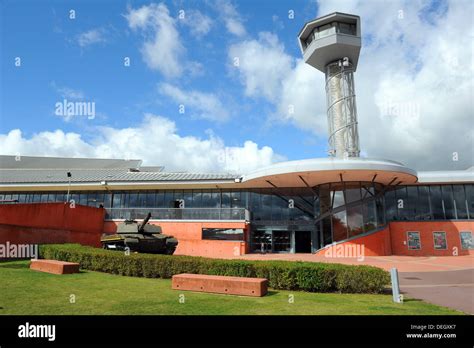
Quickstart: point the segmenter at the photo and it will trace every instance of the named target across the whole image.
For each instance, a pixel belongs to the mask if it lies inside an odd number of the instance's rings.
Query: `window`
[[[443,207],[442,202],[441,191],[440,186],[430,186],[430,198],[433,217],[436,221],[437,220],[445,219]]]
[[[333,191],[333,195],[332,199],[333,203],[333,209],[337,208],[337,207],[345,205],[344,204],[344,196],[343,191]]]
[[[401,186],[403,187],[399,187],[396,191],[397,203],[398,215],[401,221],[402,220],[409,220],[410,214],[407,195],[406,186]]]
[[[356,35],[356,31],[355,24],[343,23],[338,23],[338,32],[345,34],[354,35]]]
[[[455,213],[453,199],[453,193],[452,186],[450,185],[444,185],[446,186],[441,186],[442,192],[443,202],[445,213],[445,218],[448,219],[454,219],[456,218]]]
[[[183,196],[184,203],[184,207],[187,208],[195,207],[193,204],[193,192],[191,191],[184,191]]]
[[[418,189],[418,203],[416,206],[416,219],[419,220],[430,220],[431,218],[430,208],[429,195],[429,190],[428,186],[419,186]]]
[[[244,229],[231,229],[211,228],[202,228],[202,240],[223,240],[240,241],[244,241]]]
[[[472,235],[471,231],[462,231],[460,232],[460,236],[461,248],[464,250],[470,250],[474,249],[474,245],[472,239]]]
[[[138,194],[137,192],[130,192],[129,194],[129,198],[128,207],[133,208],[139,207]]]
[[[447,250],[446,232],[433,232],[434,248],[436,250]]]
[[[362,212],[362,208],[359,204],[358,206],[347,208],[347,220],[349,235],[348,237],[350,237],[364,233],[364,220]]]
[[[417,204],[418,200],[418,188],[415,186],[408,186],[407,189],[407,199],[405,203],[405,217],[409,220],[414,220],[416,215]]]
[[[361,195],[360,188],[358,187],[356,188],[346,188],[345,195],[346,200],[346,204],[348,204],[352,202],[358,201],[361,199]]]
[[[230,192],[222,192],[222,208],[229,208],[231,207],[231,203]]]
[[[347,220],[346,211],[344,210],[338,213],[334,214],[333,214],[332,218],[333,236],[333,241],[337,242],[338,241],[342,240],[347,239],[348,235],[347,226]]]
[[[104,195],[104,208],[108,209],[109,208],[111,207],[112,194],[108,192],[107,191]]]
[[[156,197],[155,206],[158,208],[164,208],[168,206],[165,203],[165,193],[162,191],[160,191],[156,193]]]
[[[122,206],[121,201],[122,203],[122,193],[118,192],[116,192],[113,194],[113,198],[112,207],[115,208],[121,208]]]
[[[410,232],[407,232],[407,242],[408,250],[419,250],[421,249],[421,245],[420,234],[419,232],[408,231]]]
[[[335,33],[336,32],[335,27],[336,23],[331,23],[333,24],[327,24],[320,27],[318,27],[318,32],[314,34],[316,34],[316,38],[322,38],[330,35]]]
[[[474,185],[465,185],[466,195],[467,202],[469,210],[469,215],[471,219],[474,219]]]
[[[386,211],[386,215],[387,221],[390,221],[397,220],[397,203],[396,199],[395,190],[391,190],[387,192],[386,191],[385,197]]]
[[[144,206],[150,208],[155,208],[155,192],[149,192],[145,194],[145,197]]]
[[[466,207],[467,209],[466,203],[466,199],[463,185],[454,185],[453,188],[454,200],[456,207],[456,211],[457,219],[467,219],[468,217]]]

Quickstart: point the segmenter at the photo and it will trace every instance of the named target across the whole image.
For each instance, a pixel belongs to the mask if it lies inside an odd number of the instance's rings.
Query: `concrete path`
[[[452,271],[428,272],[407,272],[399,273],[400,287],[402,293],[410,298],[419,299],[435,304],[459,310],[470,314],[474,314],[474,269],[466,269],[468,270]]]

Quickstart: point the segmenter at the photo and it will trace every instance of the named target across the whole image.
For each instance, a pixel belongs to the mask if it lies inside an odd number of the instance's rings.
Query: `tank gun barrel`
[[[142,222],[142,223],[138,225],[138,232],[141,233],[144,231],[144,226],[147,224],[151,217],[151,212],[149,212],[145,218]]]

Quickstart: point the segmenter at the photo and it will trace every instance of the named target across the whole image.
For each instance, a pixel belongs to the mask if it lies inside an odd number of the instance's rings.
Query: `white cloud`
[[[461,169],[471,166],[474,160],[474,144],[473,85],[474,67],[471,47],[474,30],[472,23],[473,3],[466,1],[450,2],[445,14],[440,10],[433,14],[426,14],[425,2],[370,2],[354,1],[324,2],[319,5],[319,16],[336,11],[359,14],[362,20],[363,45],[355,80],[361,149],[371,157],[380,157],[402,161],[407,165],[420,170],[437,169]],[[245,41],[229,47],[229,59],[233,57],[238,47],[241,56],[254,58],[249,66],[238,69],[246,94],[252,97],[265,96],[275,107],[275,117],[280,120],[290,122],[317,135],[327,135],[325,89],[324,74],[287,54],[273,34],[272,40],[257,40]],[[452,161],[454,151],[458,153],[459,161]],[[294,106],[294,113],[288,112],[290,106]],[[266,65],[279,68],[273,70]]]
[[[152,4],[143,6],[137,9],[129,8],[128,12],[125,16],[128,22],[129,27],[134,30],[141,30],[145,36],[145,40],[142,46],[141,51],[144,60],[150,69],[159,71],[167,77],[181,76],[183,69],[181,58],[185,51],[185,49],[181,43],[181,39],[176,28],[176,20],[170,16],[168,8],[163,3],[159,4]]]
[[[232,34],[236,36],[241,37],[245,35],[246,31],[244,25],[242,24],[242,20],[240,15],[235,7],[230,0],[219,0],[216,4],[216,9],[222,14],[221,16],[224,21],[227,30]]]
[[[96,43],[105,42],[106,40],[105,36],[106,32],[103,28],[96,28],[82,33],[77,36],[77,42],[81,47],[85,47]]]
[[[187,10],[185,13],[184,23],[189,27],[192,35],[199,38],[206,35],[211,29],[213,25],[213,20],[208,16],[204,14],[198,10]]]
[[[159,85],[159,90],[162,94],[171,98],[176,102],[183,105],[185,108],[185,114],[189,113],[192,117],[221,122],[226,121],[229,117],[229,112],[222,104],[217,96],[211,93],[205,93],[193,90],[189,91],[182,90],[175,86],[168,83],[163,83]]]
[[[291,72],[291,68],[292,58],[284,52],[284,46],[278,40],[276,35],[266,32],[261,32],[258,40],[247,40],[230,46],[228,55],[232,65],[232,69],[237,70],[245,87],[245,94],[249,96],[262,96],[272,100],[276,99],[281,91],[282,83],[283,78]],[[238,67],[233,63],[238,59]]]
[[[247,141],[241,146],[226,146],[221,139],[211,134],[205,139],[189,136],[180,136],[174,122],[164,117],[146,114],[142,123],[138,126],[120,129],[108,127],[97,128],[96,137],[90,141],[86,141],[77,133],[66,133],[61,130],[40,132],[28,138],[24,137],[20,130],[16,129],[11,131],[7,134],[0,134],[0,144],[1,154],[19,155],[80,157],[107,158],[134,158],[143,159],[145,165],[164,165],[168,171],[225,172],[232,172],[243,173],[282,160],[269,146],[260,147],[252,141]]]
[[[59,86],[54,82],[56,81],[52,81],[50,85],[62,98],[76,100],[84,99],[85,95],[84,94],[81,90],[75,89],[69,87],[63,86]]]

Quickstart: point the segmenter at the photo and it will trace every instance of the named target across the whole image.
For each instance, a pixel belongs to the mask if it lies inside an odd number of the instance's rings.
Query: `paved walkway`
[[[339,258],[335,257],[329,258],[322,256],[317,256],[313,254],[247,254],[233,258],[257,260],[279,260],[300,261],[317,262],[336,263],[360,265],[370,265],[389,270],[394,267],[400,272],[428,272],[449,271],[470,269],[474,269],[474,255],[464,256],[421,257],[403,256],[374,256],[366,257],[361,260],[356,258]]]
[[[474,315],[474,255],[464,256],[422,257],[398,256],[388,256],[366,257],[362,260],[355,258],[330,258],[308,254],[248,254],[234,258],[258,260],[281,260],[337,263],[359,265],[370,265],[389,270],[394,267],[399,270],[400,287],[403,294],[413,299],[420,299],[435,304],[459,310]]]
[[[439,305],[459,310],[470,314],[474,314],[474,269],[467,269],[469,270],[430,272],[411,272],[399,273],[400,287],[402,293],[410,298],[419,299]]]

